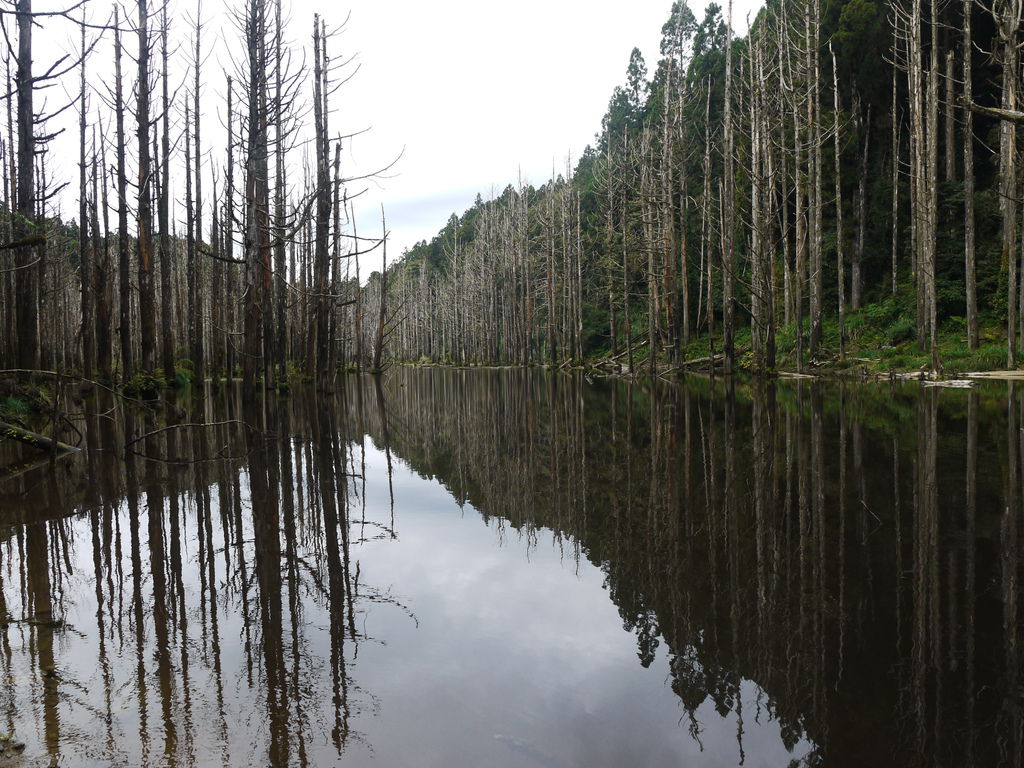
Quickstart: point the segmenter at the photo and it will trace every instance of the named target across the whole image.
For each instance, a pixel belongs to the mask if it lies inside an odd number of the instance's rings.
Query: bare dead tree
[[[968,343],[970,349],[977,349],[979,345],[978,317],[976,283],[975,199],[973,114],[969,106],[973,100],[973,74],[972,61],[973,53],[972,22],[973,0],[963,0],[963,29],[962,48],[963,96],[965,105],[962,111],[963,129],[964,199],[964,220],[965,284]]]
[[[136,98],[137,141],[138,157],[137,240],[139,279],[139,298],[141,357],[140,362],[144,371],[152,372],[155,367],[156,322],[155,317],[156,306],[153,282],[153,244],[152,183],[153,175],[150,138],[152,125],[150,110],[151,86],[150,60],[152,43],[149,30],[149,9],[148,0],[138,0],[138,13],[137,28],[138,44]]]

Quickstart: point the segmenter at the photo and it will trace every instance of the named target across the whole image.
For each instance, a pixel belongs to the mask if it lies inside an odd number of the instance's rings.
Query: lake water
[[[661,766],[1020,766],[1024,760],[1021,590],[1024,459],[1024,388],[1002,382],[969,391],[926,389],[914,384],[717,383],[639,384],[528,371],[398,370],[378,381],[352,377],[336,396],[300,390],[246,410],[233,389],[215,389],[142,413],[97,396],[62,434],[85,450],[52,466],[21,472],[21,447],[3,446],[0,459],[13,464],[0,485],[0,731],[25,744],[24,753],[0,766],[493,766],[499,768]]]

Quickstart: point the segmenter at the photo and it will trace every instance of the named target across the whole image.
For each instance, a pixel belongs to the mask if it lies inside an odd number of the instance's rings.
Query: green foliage
[[[20,397],[12,395],[9,395],[0,400],[0,416],[6,419],[21,418],[28,415],[31,410],[27,401]]]
[[[1007,361],[1007,350],[1005,344],[984,344],[976,350],[970,350],[967,344],[963,342],[956,342],[942,348],[940,355],[944,371],[948,374],[954,374],[1005,368]]]
[[[161,372],[138,372],[123,385],[123,390],[127,395],[147,397],[154,396],[168,385]]]
[[[310,377],[306,375],[297,362],[290,360],[286,362],[286,380],[289,385],[293,386],[311,381]]]
[[[175,378],[174,385],[180,388],[185,387],[195,382],[196,378],[195,371],[195,364],[190,358],[182,357],[175,361]]]
[[[901,316],[884,330],[884,337],[886,342],[891,345],[897,345],[907,342],[912,341],[916,339],[916,329],[914,321],[910,318]]]
[[[882,0],[848,0],[844,2],[827,2],[824,9],[825,23],[823,32],[827,34],[834,18],[838,14],[835,32],[832,38],[837,57],[845,66],[843,71],[853,73],[860,86],[878,89],[880,95],[889,88],[888,65],[884,57],[878,55],[877,40],[890,34],[887,4]]]

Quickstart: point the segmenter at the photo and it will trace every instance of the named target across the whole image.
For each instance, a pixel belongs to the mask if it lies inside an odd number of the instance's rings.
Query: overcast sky
[[[574,162],[597,133],[614,86],[623,84],[631,49],[639,46],[651,71],[657,60],[661,29],[671,10],[671,0],[517,0],[513,2],[482,2],[478,0],[353,0],[340,6],[352,10],[347,28],[335,47],[358,56],[360,72],[338,93],[336,122],[351,130],[372,125],[371,133],[356,140],[348,160],[365,169],[383,163],[405,149],[390,178],[379,182],[392,234],[392,252],[397,254],[419,240],[431,238],[453,212],[461,214],[480,192],[485,197],[516,181],[520,169],[525,181],[540,185],[550,176],[553,163],[561,172],[570,154]],[[334,3],[295,0],[292,17],[298,25],[316,9],[331,19],[339,15]],[[762,5],[756,0],[735,3],[736,28],[744,30],[747,9]],[[701,19],[705,2],[695,0],[694,13]],[[360,219],[375,217],[364,205]]]
[[[671,0],[517,0],[513,3],[478,0],[285,0],[291,16],[288,32],[292,48],[310,50],[313,13],[320,12],[330,26],[348,25],[329,45],[334,61],[354,57],[353,77],[343,85],[332,101],[331,133],[343,135],[369,129],[347,143],[343,158],[344,173],[352,177],[383,167],[402,155],[387,176],[371,182],[357,209],[360,235],[379,232],[381,203],[387,212],[392,257],[437,232],[453,212],[461,214],[480,192],[485,198],[519,179],[538,185],[576,160],[598,131],[614,87],[623,83],[631,49],[639,46],[651,72],[657,62],[661,28],[671,11]],[[225,11],[243,0],[203,1],[205,70],[203,79],[204,147],[213,162],[203,170],[208,193],[214,165],[223,164],[225,71],[244,58],[241,38]],[[66,173],[71,186],[58,200],[64,218],[77,218],[77,115],[65,113],[67,133],[51,146],[52,153],[75,159],[47,166],[53,174]],[[35,68],[38,73],[79,43],[73,26],[48,23],[35,37]],[[172,36],[188,47],[196,0],[172,0]],[[112,80],[112,46],[106,38],[90,59],[90,75],[98,87]],[[736,31],[745,32],[747,14],[762,4],[760,0],[736,0],[734,11]],[[110,14],[111,0],[90,0],[90,20],[101,24]],[[181,172],[172,172],[175,199],[183,199]],[[68,0],[41,0],[36,7],[66,7]],[[78,90],[77,72],[64,85],[73,99]],[[704,0],[694,0],[691,7],[699,20],[704,15]],[[183,51],[175,58],[181,68],[187,65],[189,55]],[[130,74],[135,64],[129,57],[124,65]],[[135,9],[127,2],[128,15],[134,19]],[[136,43],[131,36],[126,41],[129,51]]]

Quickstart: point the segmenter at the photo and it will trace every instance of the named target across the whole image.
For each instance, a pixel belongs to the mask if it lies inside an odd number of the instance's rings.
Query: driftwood
[[[967,379],[988,379],[999,380],[1018,381],[1024,379],[1024,371],[1018,370],[1006,370],[1004,371],[994,371],[963,373],[962,376]]]
[[[807,374],[798,372],[786,371],[779,371],[777,375],[781,379],[804,380],[816,379],[817,377],[811,374]]]
[[[713,356],[706,356],[698,358],[694,358],[680,362],[680,367],[689,367],[707,364],[713,364],[724,359],[724,355],[720,354],[717,354]]]
[[[0,437],[17,440],[42,450],[63,453],[78,452],[80,449],[45,436],[4,422],[0,422]]]

